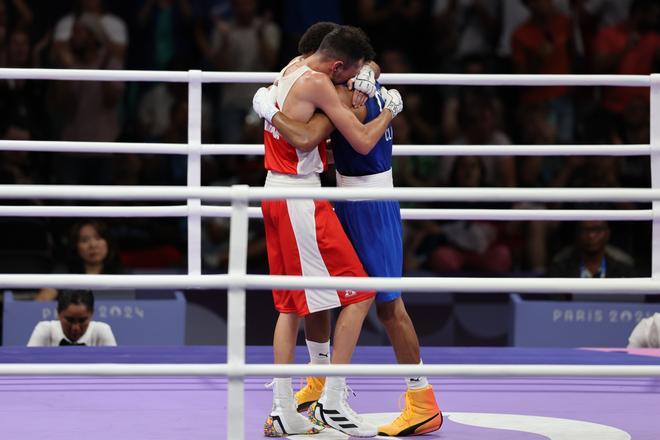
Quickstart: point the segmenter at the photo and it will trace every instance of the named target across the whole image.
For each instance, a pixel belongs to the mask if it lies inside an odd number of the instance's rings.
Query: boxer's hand
[[[381,87],[380,92],[385,101],[384,109],[388,109],[392,112],[393,118],[397,116],[403,109],[403,101],[399,92],[395,89],[391,89],[389,90],[384,87]]]
[[[360,107],[365,104],[369,96],[364,93],[357,90],[354,87],[355,77],[348,80],[347,86],[348,84],[348,89],[353,91],[352,100],[352,104],[354,108]]]
[[[255,94],[252,102],[254,111],[262,118],[263,118],[271,124],[273,116],[279,111],[276,106],[276,93],[277,89],[274,85],[268,88],[264,87],[259,88]]]
[[[354,90],[361,92],[370,97],[374,97],[376,93],[376,83],[375,74],[372,68],[366,63],[355,78],[353,85]]]

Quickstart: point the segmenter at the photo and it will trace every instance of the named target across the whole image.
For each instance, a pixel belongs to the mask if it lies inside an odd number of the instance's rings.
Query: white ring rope
[[[160,217],[186,217],[189,212],[188,205],[166,206],[26,206],[22,205],[18,206],[14,206],[0,205],[0,217],[27,217],[31,216],[48,217],[151,217],[155,218]]]
[[[74,274],[0,274],[0,288],[39,288],[45,286],[56,288],[100,289],[222,289],[233,288],[259,290],[282,289],[311,289],[364,290],[469,293],[541,293],[656,294],[660,293],[660,279],[650,278],[605,278],[601,279],[565,278],[480,278],[458,277],[410,277],[394,278],[372,277],[367,278],[294,276],[249,275],[230,275],[226,274],[212,275],[96,275]]]
[[[651,77],[647,75],[567,75],[473,74],[382,74],[379,80],[385,84],[438,85],[460,85],[473,86],[477,85],[516,86],[551,86],[555,85],[576,86],[604,86],[647,87],[651,86]],[[87,81],[135,81],[158,82],[189,82],[190,76],[200,71],[180,72],[168,71],[105,70],[67,69],[28,69],[0,68],[0,79],[80,80]],[[277,72],[201,72],[201,83],[271,83],[275,80]]]
[[[23,185],[0,185],[0,198],[123,200],[186,200],[188,211],[188,275],[8,275],[0,274],[0,286],[38,288],[43,286],[88,288],[92,287],[157,288],[214,288],[229,287],[228,364],[206,365],[0,364],[0,374],[162,375],[229,375],[227,438],[242,439],[244,435],[242,424],[244,395],[243,377],[250,375],[310,374],[313,367],[289,365],[245,365],[245,289],[282,288],[338,288],[447,292],[660,293],[660,278],[612,279],[428,278],[365,278],[275,277],[244,274],[247,242],[248,201],[280,199],[365,199],[413,201],[512,201],[583,202],[618,201],[643,202],[660,201],[660,189],[627,189],[425,188],[367,189],[345,188],[298,188],[200,187],[200,154],[264,154],[261,146],[201,145],[201,83],[271,83],[275,78],[276,72],[205,72],[193,70],[187,72],[50,69],[1,69],[0,79],[44,79],[53,80],[183,82],[189,85],[188,144],[112,144],[102,143],[2,142],[0,149],[28,149],[42,151],[76,151],[86,145],[95,152],[148,153],[165,150],[163,154],[188,154],[188,187],[159,187]],[[455,85],[543,85],[651,87],[651,145],[582,146],[413,146],[408,150],[398,147],[395,154],[447,155],[481,154],[486,155],[647,155],[655,163],[660,140],[660,128],[656,122],[660,106],[660,75],[476,75],[454,74],[383,74],[380,79],[386,84]],[[332,375],[513,375],[660,376],[660,366],[530,365],[427,365],[423,366],[387,365],[333,365],[321,374]],[[201,199],[215,201],[232,201],[229,275],[200,275]],[[152,207],[152,213],[179,212],[181,206],[171,207]],[[71,207],[43,208],[44,212],[69,213]],[[95,207],[83,208],[86,214],[105,212]],[[112,208],[112,215],[125,215],[130,211]],[[486,210],[472,210],[472,215],[482,215]],[[625,214],[645,216],[649,213],[636,212]],[[546,210],[536,210],[535,215],[548,214]],[[654,276],[660,266],[654,261]],[[134,207],[142,214],[146,207]]]
[[[483,220],[506,221],[532,221],[541,220],[564,221],[594,220],[613,221],[651,221],[653,217],[653,210],[562,210],[522,209],[422,209],[402,208],[401,213],[402,220]],[[0,205],[0,217],[27,217],[31,216],[48,217],[186,217],[189,213],[188,205],[158,206],[50,206]],[[232,206],[224,206],[202,205],[199,210],[202,217],[231,217]],[[250,218],[263,218],[260,207],[249,207],[248,212]]]
[[[255,376],[276,376],[274,377],[315,375],[322,376],[447,376],[466,377],[472,376],[485,377],[544,377],[551,376],[574,377],[660,377],[660,366],[646,365],[635,366],[625,365],[518,365],[484,364],[388,365],[380,364],[322,365],[282,365],[252,364],[244,365],[239,368],[222,364],[110,364],[104,363],[82,364],[0,364],[0,375],[27,376],[31,375],[44,376],[77,375],[110,376],[225,376],[231,378]]]
[[[191,151],[187,144],[161,143],[136,143],[116,142],[48,141],[26,141],[0,140],[0,151],[28,151],[51,152],[107,153],[134,154],[171,154],[186,155]],[[261,154],[263,154],[263,146],[261,146]]]
[[[400,144],[393,147],[393,156],[450,156],[471,155],[502,156],[562,156],[573,155],[596,156],[648,156],[651,150],[650,145],[640,144],[594,145],[412,145]],[[78,152],[83,153],[158,154],[169,154],[186,155],[190,153],[190,148],[187,144],[173,143],[143,143],[97,142],[41,141],[24,141],[0,140],[0,151]],[[264,155],[264,146],[259,144],[202,144],[199,151],[203,155]]]
[[[436,201],[459,202],[647,202],[660,200],[660,189],[640,188],[440,188],[414,187],[380,188],[343,188],[329,187],[281,188],[249,187],[244,190],[248,201],[287,199],[324,199],[331,200],[364,199],[432,202]],[[238,196],[234,187],[153,186],[117,186],[99,185],[90,186],[68,185],[0,185],[0,199],[39,199],[114,200],[175,200],[198,199],[213,201],[229,201]]]

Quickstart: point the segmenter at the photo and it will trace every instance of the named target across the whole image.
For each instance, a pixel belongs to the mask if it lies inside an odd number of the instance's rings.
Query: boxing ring
[[[210,145],[201,143],[201,84],[219,82],[268,83],[276,73],[170,72],[21,69],[0,69],[0,79],[32,79],[183,82],[189,85],[188,143],[184,144],[157,144],[29,141],[0,141],[0,150],[172,154],[187,155],[187,187],[33,185],[0,185],[0,199],[179,201],[179,206],[0,206],[0,216],[94,217],[186,217],[188,221],[188,273],[184,275],[30,275],[0,274],[0,288],[38,288],[47,284],[55,288],[228,289],[228,347],[137,348],[0,349],[0,429],[6,438],[68,438],[73,433],[92,434],[99,438],[203,438],[240,440],[262,437],[261,426],[270,407],[271,392],[262,386],[272,375],[347,375],[358,396],[351,405],[378,423],[394,418],[399,408],[391,407],[404,387],[399,376],[428,375],[447,418],[446,426],[428,438],[477,439],[660,439],[660,354],[656,349],[636,352],[581,350],[423,348],[424,366],[395,365],[390,348],[358,347],[351,366],[304,366],[305,358],[299,351],[297,365],[270,365],[270,348],[245,347],[245,294],[250,289],[293,288],[372,289],[435,292],[658,294],[660,270],[660,210],[660,75],[643,76],[545,75],[455,75],[433,74],[382,75],[383,84],[455,85],[503,85],[650,86],[651,100],[651,145],[568,145],[456,146],[396,145],[394,155],[650,155],[653,187],[648,189],[410,188],[319,188],[201,187],[201,155],[263,154],[263,145]],[[650,210],[449,210],[427,209],[403,210],[403,220],[438,219],[651,221],[653,225],[652,276],[648,278],[594,279],[492,278],[330,278],[251,275],[246,273],[248,222],[261,214],[248,203],[281,198],[310,199],[395,199],[406,201],[650,202]],[[221,216],[231,218],[228,274],[201,275],[201,219]],[[327,430],[316,438],[347,438],[341,434]],[[229,202],[225,207],[201,203]]]

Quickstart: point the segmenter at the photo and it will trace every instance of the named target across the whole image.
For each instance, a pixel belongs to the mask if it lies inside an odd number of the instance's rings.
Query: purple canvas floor
[[[132,439],[217,440],[226,439],[226,379],[220,378],[0,377],[0,439],[51,440],[91,437],[100,440]],[[446,416],[443,429],[424,438],[463,440],[521,440],[525,439],[580,440],[660,440],[660,378],[539,378],[527,379],[469,378],[431,378],[438,400]],[[224,361],[224,349],[216,347],[147,348],[98,349],[77,347],[72,349],[42,349],[0,348],[0,362],[220,362]],[[608,353],[584,350],[498,349],[438,349],[424,350],[425,363],[556,363],[660,365],[659,353],[649,352],[634,355],[620,352]],[[363,378],[348,379],[357,396],[352,399],[352,406],[371,420],[381,423],[396,416],[399,397],[404,388],[403,380],[395,378]],[[263,387],[268,378],[247,378],[246,383],[246,439],[262,439],[261,426],[271,405],[271,391]],[[362,346],[356,354],[356,363],[392,362],[391,349]],[[266,347],[250,347],[247,362],[268,362],[270,349]],[[320,440],[348,438],[338,433],[327,431],[314,437]]]

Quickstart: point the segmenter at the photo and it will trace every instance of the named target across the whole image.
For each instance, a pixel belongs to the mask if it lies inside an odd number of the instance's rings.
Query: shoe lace
[[[348,412],[351,417],[361,422],[363,421],[362,417],[357,414],[348,403],[348,398],[349,392],[356,398],[356,394],[353,389],[346,385],[342,392],[342,403],[344,403],[344,409]]]
[[[413,415],[412,411],[412,407],[409,402],[410,397],[408,392],[403,392],[399,397],[398,404],[399,408],[402,412],[401,413],[394,422],[395,423],[399,420],[406,423],[411,420]],[[405,402],[402,406],[402,399]]]

